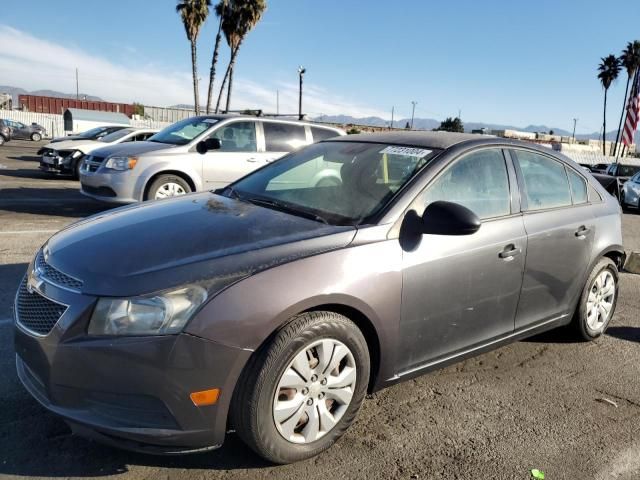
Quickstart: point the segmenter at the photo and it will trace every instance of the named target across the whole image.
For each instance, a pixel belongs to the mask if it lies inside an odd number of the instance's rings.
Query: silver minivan
[[[116,203],[127,203],[171,197],[195,191],[216,189],[224,186],[302,146],[336,136],[345,135],[344,131],[336,128],[289,120],[280,120],[261,117],[230,115],[192,117],[173,124],[151,137],[145,142],[107,147],[95,151],[86,157],[80,172],[81,192],[85,195],[99,200]],[[316,180],[322,184],[333,182],[334,169],[328,168]],[[206,141],[210,148],[205,154],[198,153],[198,144]]]

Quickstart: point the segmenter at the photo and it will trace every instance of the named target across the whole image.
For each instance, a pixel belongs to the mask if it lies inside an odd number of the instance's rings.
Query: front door
[[[423,210],[432,201],[442,200],[460,203],[473,211],[483,220],[479,231],[472,235],[462,236],[423,235],[421,242],[415,250],[403,252],[403,282],[401,324],[400,370],[406,372],[466,350],[494,338],[513,332],[527,246],[522,217],[513,205],[510,186],[516,179],[501,149],[491,148],[472,152],[454,161],[429,185],[417,200]]]
[[[516,329],[525,327],[561,316],[571,314],[582,288],[593,245],[595,222],[592,213],[593,209],[588,205],[586,181],[578,172],[545,155],[527,150],[513,150],[517,172],[520,178],[524,216],[524,223],[528,238],[527,256],[521,296],[516,319]]]
[[[218,138],[221,142],[221,148],[217,150],[210,150],[203,157],[203,175],[207,189],[221,188],[262,166],[266,163],[264,158],[258,152],[256,136],[256,121],[249,120],[228,123],[216,129],[211,133],[210,137]]]

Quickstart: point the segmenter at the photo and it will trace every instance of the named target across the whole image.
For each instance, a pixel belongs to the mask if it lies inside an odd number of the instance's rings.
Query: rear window
[[[265,137],[266,150],[270,152],[290,152],[307,144],[304,126],[281,123],[263,122],[264,133]]]
[[[340,135],[333,130],[328,129],[324,128],[315,127],[311,127],[311,131],[313,139],[313,142],[317,142],[323,140],[335,137]]]

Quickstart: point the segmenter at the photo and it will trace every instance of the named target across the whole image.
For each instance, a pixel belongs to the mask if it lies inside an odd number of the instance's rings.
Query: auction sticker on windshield
[[[423,149],[411,147],[395,146],[387,146],[382,150],[378,153],[384,154],[401,155],[406,156],[417,157],[421,158],[431,153],[432,150]]]

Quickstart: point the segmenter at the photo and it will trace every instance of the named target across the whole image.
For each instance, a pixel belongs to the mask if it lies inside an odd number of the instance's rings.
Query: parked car
[[[46,129],[42,126],[34,122],[34,123],[27,125],[21,122],[5,119],[4,122],[10,127],[12,134],[12,138],[26,140],[39,141],[46,136]]]
[[[604,163],[599,163],[597,164],[591,165],[590,168],[593,173],[605,173],[610,164]]]
[[[128,146],[103,149],[86,158],[80,174],[81,192],[85,195],[100,200],[115,203],[127,203],[164,198],[207,189],[220,188],[300,147],[316,141],[345,134],[342,130],[303,122],[231,115],[193,117],[173,124],[152,137],[146,142]],[[195,147],[204,139],[216,139],[218,148],[201,156]],[[319,174],[316,182],[334,182],[338,173],[328,170]]]
[[[640,171],[623,184],[620,200],[620,202],[623,208],[633,207],[634,208],[640,209]]]
[[[107,145],[116,145],[125,144],[129,145],[132,142],[143,142],[159,131],[157,129],[139,128],[129,127],[127,128],[119,129],[107,135],[102,136],[97,140],[74,140],[66,142],[60,142],[47,145],[40,150],[41,154],[40,168],[45,171],[63,174],[72,174],[75,178],[79,178],[79,173],[84,157],[88,154]]]
[[[15,299],[16,366],[21,382],[42,405],[69,421],[75,432],[121,447],[157,453],[199,451],[220,446],[229,427],[264,458],[277,463],[299,461],[329,448],[353,422],[366,394],[525,337],[570,323],[579,337],[591,341],[604,333],[614,313],[618,294],[618,271],[624,260],[620,205],[574,162],[545,148],[515,140],[442,132],[401,132],[338,137],[303,148],[221,189],[104,212],[64,229],[49,239],[29,266]],[[325,162],[339,165],[340,185],[313,185],[314,171],[326,168]]]
[[[11,130],[7,124],[6,125],[5,121],[0,119],[0,146],[1,146],[6,142],[10,140],[11,140]]]
[[[630,165],[618,163],[612,163],[607,168],[605,175],[609,177],[613,177],[615,181],[612,185],[612,191],[610,191],[616,198],[620,198],[622,187],[627,180],[636,173],[640,171],[640,165]]]
[[[70,141],[77,140],[81,141],[88,140],[98,140],[103,137],[107,135],[117,131],[125,128],[129,128],[129,126],[123,125],[112,125],[106,126],[97,127],[81,133],[73,135],[69,135],[64,137],[56,137],[51,140],[50,143],[54,143],[66,141]],[[38,154],[42,154],[39,151]]]

